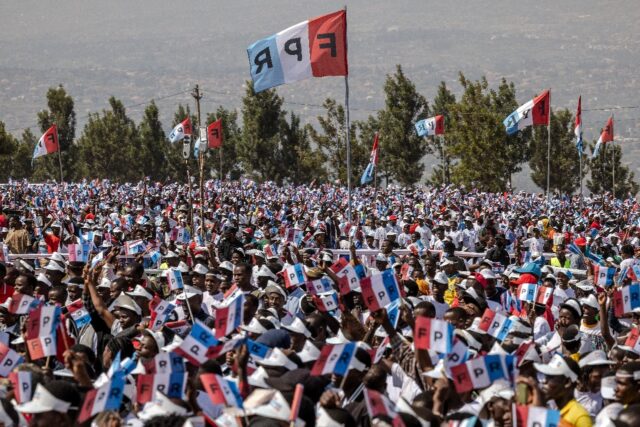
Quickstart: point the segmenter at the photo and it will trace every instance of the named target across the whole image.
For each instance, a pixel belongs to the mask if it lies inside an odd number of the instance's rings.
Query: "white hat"
[[[348,342],[349,342],[342,332],[342,329],[338,329],[338,334],[334,337],[333,337],[326,339],[326,343],[329,344],[344,344]]]
[[[108,279],[110,278],[104,277],[103,277],[97,287],[98,288],[110,288],[111,284],[111,280]]]
[[[153,295],[146,290],[145,288],[140,285],[136,285],[133,291],[129,292],[125,292],[125,294],[130,296],[133,297],[140,296],[138,297],[143,297],[149,300],[153,299]]]
[[[273,367],[283,367],[289,370],[293,370],[298,368],[297,364],[287,357],[278,347],[273,348],[268,357],[256,362],[259,365]]]
[[[612,365],[616,363],[607,359],[606,353],[602,350],[594,350],[586,355],[581,357],[578,363],[581,369],[588,366],[593,366]]]
[[[193,269],[193,273],[195,273],[201,275],[206,275],[208,271],[209,271],[207,267],[206,267],[202,264],[198,263]]]
[[[189,285],[185,285],[183,289],[183,292],[179,293],[176,298],[179,300],[183,301],[188,298],[191,298],[198,295],[202,295],[202,291],[199,289],[195,287]]]
[[[56,261],[60,263],[64,263],[66,261],[64,257],[64,256],[57,252],[53,252],[50,258],[50,260]]]
[[[388,262],[388,261],[386,257],[383,253],[378,253],[376,256],[375,261],[378,262]]]
[[[306,340],[301,352],[297,353],[303,363],[306,363],[317,360],[321,353],[320,349],[317,348],[310,340]]]
[[[189,412],[184,408],[174,403],[166,396],[160,392],[156,391],[154,396],[154,400],[145,404],[142,411],[138,413],[138,418],[144,421],[146,421],[157,416],[179,415],[184,417]]]
[[[122,308],[127,309],[134,312],[138,315],[142,315],[142,310],[134,300],[130,297],[126,295],[120,295],[114,302],[112,306],[115,308]]]
[[[65,268],[59,264],[60,263],[53,261],[49,261],[51,262],[48,262],[45,268],[45,270],[54,271],[65,272]]]
[[[444,258],[444,260],[439,264],[440,268],[444,267],[448,265],[456,265],[456,263],[450,259],[448,258]]]
[[[51,283],[44,273],[40,273],[37,277],[37,281],[40,282],[44,283],[48,286],[51,287],[52,285]]]
[[[178,258],[178,256],[175,252],[171,251],[168,251],[163,257],[164,259],[171,258]]]
[[[594,287],[590,280],[583,280],[578,282],[577,282],[575,286],[580,289],[586,292],[590,292],[594,291]]]
[[[277,276],[265,265],[262,265],[258,270],[256,277],[267,277],[273,279],[274,281],[277,280]]]
[[[189,272],[189,268],[187,264],[183,261],[180,261],[177,267],[177,271],[178,270],[182,273],[187,273]]]
[[[247,378],[248,383],[252,386],[267,389],[271,388],[267,383],[266,385],[265,379],[269,377],[265,369],[261,365]]]
[[[601,387],[600,391],[603,399],[610,400],[617,400],[615,393],[616,383],[616,379],[614,375],[610,375],[602,378],[601,383]]]
[[[495,274],[492,270],[488,269],[484,269],[480,271],[480,275],[482,275],[482,277],[488,280],[494,280],[497,278]]]
[[[254,317],[254,319],[253,317],[248,325],[241,325],[240,328],[241,329],[248,332],[258,334],[262,334],[268,330],[260,323],[259,319],[258,319]]]
[[[265,288],[265,294],[274,293],[276,293],[282,296],[285,300],[287,299],[287,295],[284,289],[271,280],[269,280],[266,287]]]
[[[537,371],[545,375],[556,376],[564,376],[568,378],[575,383],[578,379],[578,374],[573,371],[567,364],[562,355],[556,354],[551,359],[548,364],[538,363],[534,363],[534,366]]]
[[[580,304],[588,306],[598,310],[600,306],[599,305],[598,301],[595,295],[591,294],[584,298],[580,299]]]
[[[223,261],[225,262],[220,263],[219,268],[220,269],[226,270],[232,272],[233,272],[234,267],[232,263],[228,261]]]
[[[165,340],[164,335],[160,332],[158,331],[154,331],[150,329],[146,328],[145,331],[147,333],[154,339],[159,350],[163,348],[165,345]]]
[[[66,413],[71,407],[71,403],[57,398],[46,389],[42,384],[37,384],[33,397],[30,401],[15,406],[16,410],[22,413],[32,414],[53,411],[61,413]]]
[[[438,272],[434,277],[432,280],[435,282],[442,284],[448,284],[449,279],[448,278],[444,272]]]
[[[301,334],[308,338],[311,337],[311,333],[308,329],[304,323],[300,318],[296,317],[291,324],[287,325],[282,325],[282,329],[284,329],[296,333]]]

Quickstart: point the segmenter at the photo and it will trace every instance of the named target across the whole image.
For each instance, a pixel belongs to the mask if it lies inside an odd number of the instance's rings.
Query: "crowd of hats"
[[[74,184],[12,182],[2,187],[0,222],[0,367],[7,386],[0,396],[0,421],[7,425],[39,424],[45,420],[63,425],[83,424],[263,426],[280,425],[340,426],[371,425],[529,425],[534,418],[542,425],[640,425],[640,264],[635,255],[640,246],[639,208],[634,199],[550,197],[529,193],[497,194],[450,187],[355,189],[350,213],[344,187],[329,185],[294,187],[248,181],[205,181],[202,201],[199,189],[175,183],[116,184],[103,179]]]

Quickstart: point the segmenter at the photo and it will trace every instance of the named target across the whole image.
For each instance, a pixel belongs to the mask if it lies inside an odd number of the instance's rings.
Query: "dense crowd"
[[[635,198],[615,199],[607,194],[587,197],[517,193],[488,193],[456,187],[356,188],[349,199],[346,188],[335,185],[286,186],[248,181],[206,181],[201,186],[143,181],[132,185],[98,180],[73,184],[10,182],[0,187],[0,422],[5,425],[70,425],[359,426],[640,426],[640,211]]]

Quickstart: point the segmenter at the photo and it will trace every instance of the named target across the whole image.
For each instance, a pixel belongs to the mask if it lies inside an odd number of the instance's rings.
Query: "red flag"
[[[435,135],[443,135],[444,133],[444,116],[442,115],[436,115],[435,118]]]
[[[610,142],[614,141],[614,126],[613,117],[610,117],[607,122],[605,127],[602,130],[599,141],[603,143]]]
[[[43,134],[36,145],[34,149],[33,156],[34,159],[41,156],[59,151],[59,141],[58,137],[57,126],[54,124]]]
[[[546,90],[541,94],[533,99],[533,105],[532,111],[531,109],[533,125],[548,125],[550,118],[550,90]]]
[[[334,76],[344,76],[348,75],[347,51],[347,29],[346,10],[336,12],[311,19],[308,22],[308,26],[309,48],[312,73],[314,77]]]
[[[219,148],[222,146],[223,138],[222,127],[222,123],[221,119],[219,119],[208,125],[207,129],[208,147],[213,149],[214,148]]]

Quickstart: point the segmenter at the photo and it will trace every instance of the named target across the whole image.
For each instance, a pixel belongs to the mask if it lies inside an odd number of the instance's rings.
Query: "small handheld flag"
[[[351,343],[333,345],[331,344],[327,344],[322,348],[320,356],[316,361],[311,371],[311,375],[318,376],[326,374],[334,374],[344,376],[348,372],[357,348],[357,344],[353,342],[349,342]]]
[[[300,285],[304,284],[307,280],[303,265],[301,264],[296,264],[286,268],[284,272],[284,279],[285,285],[287,289]]]
[[[401,295],[397,279],[393,270],[389,269],[365,278],[360,281],[360,285],[364,302],[371,312],[374,312],[396,300],[400,299]]]
[[[495,380],[502,379],[512,380],[515,360],[515,356],[507,355],[490,354],[482,357],[477,357],[459,365],[451,367],[452,378],[457,392],[462,393],[476,389],[481,389],[490,386]]]
[[[449,322],[441,320],[428,318],[423,316],[419,316],[415,319],[414,340],[414,345],[416,349],[428,350],[430,349],[445,354],[451,351],[453,344],[453,337],[454,327]]]
[[[215,312],[215,337],[219,339],[224,337],[232,333],[242,324],[244,308],[244,293],[239,293],[223,307],[217,308]]]
[[[183,289],[184,285],[183,280],[182,273],[179,269],[175,268],[169,268],[166,272],[167,281],[171,290]]]
[[[637,308],[640,308],[640,284],[632,284],[634,285],[624,286],[618,290],[614,291],[613,298],[614,311],[616,316],[620,317],[632,311]]]
[[[224,405],[230,407],[243,408],[243,400],[239,392],[235,383],[231,382],[216,374],[203,374],[199,377],[203,387],[214,404]]]

